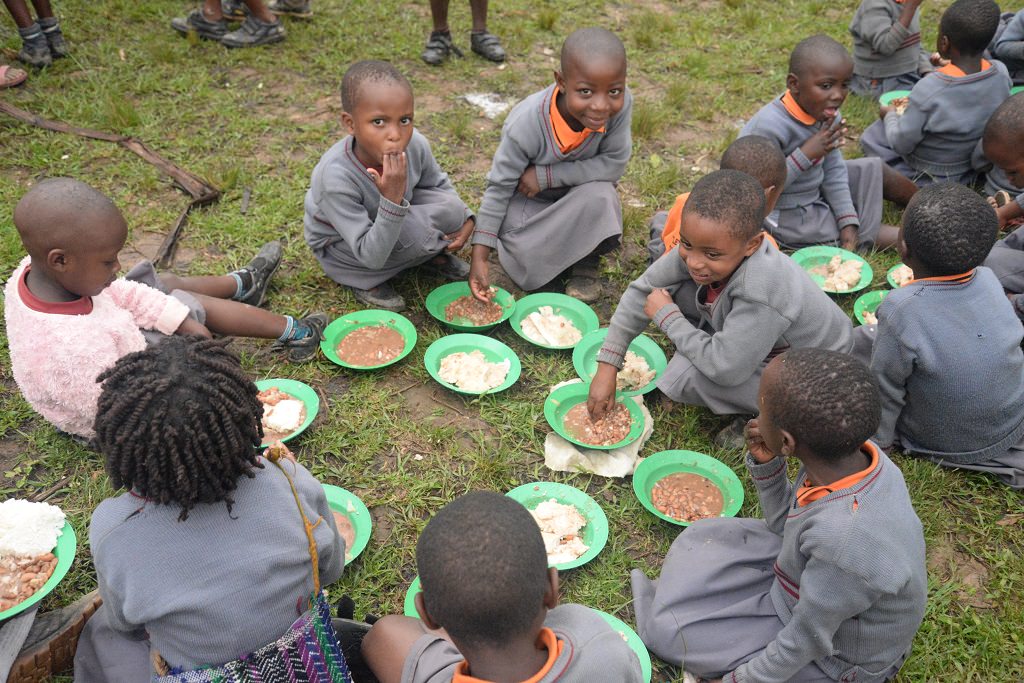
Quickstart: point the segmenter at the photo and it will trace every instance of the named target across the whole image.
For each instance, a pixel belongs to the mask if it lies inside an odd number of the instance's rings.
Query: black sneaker
[[[177,17],[171,20],[171,28],[183,35],[187,35],[193,32],[201,38],[209,40],[219,41],[227,34],[227,24],[225,20],[213,21],[206,19],[201,10],[192,10],[185,18]]]
[[[47,39],[40,30],[37,34],[27,39],[23,37],[23,42],[22,47],[17,56],[20,61],[28,65],[39,68],[47,67],[52,64],[53,57]]]
[[[498,37],[488,32],[484,31],[479,33],[475,32],[471,32],[471,48],[473,52],[493,62],[503,62],[506,57],[506,53],[501,45]]]
[[[280,241],[276,240],[263,245],[257,255],[243,270],[247,272],[251,279],[251,283],[239,299],[240,302],[258,307],[264,303],[267,288],[272,277],[280,265],[283,255],[283,247]]]
[[[94,590],[70,605],[60,609],[38,614],[19,653],[11,668],[8,681],[45,681],[58,674],[71,668],[79,637],[86,622],[96,611],[102,603],[98,591]]]
[[[392,287],[388,281],[371,289],[361,289],[354,287],[349,287],[357,301],[372,307],[397,312],[403,311],[406,307],[406,302]]]
[[[67,57],[69,54],[69,50],[58,23],[54,18],[51,24],[46,20],[40,20],[40,26],[44,35],[46,38],[51,55],[54,59]]]
[[[240,0],[221,0],[222,13],[225,19],[229,21],[243,21],[249,13],[247,6]]]
[[[328,322],[327,316],[322,313],[316,313],[297,320],[295,324],[308,328],[312,333],[302,338],[275,343],[274,347],[280,349],[288,351],[288,360],[295,363],[304,362],[313,359],[316,355],[323,337],[323,332]]]
[[[596,302],[602,294],[602,286],[599,271],[599,261],[597,257],[589,256],[576,263],[570,270],[570,276],[566,283],[565,293],[586,303]]]
[[[750,417],[741,415],[735,417],[729,424],[717,433],[713,440],[714,444],[720,448],[732,450],[739,450],[744,448],[746,443],[745,434],[745,427]]]
[[[459,57],[463,56],[461,50],[453,44],[449,31],[433,31],[430,36],[421,57],[425,62],[431,65],[440,65],[453,53]]]
[[[266,45],[282,41],[285,37],[285,29],[280,19],[272,23],[265,23],[251,15],[246,17],[240,28],[224,35],[220,40],[225,46],[233,48],[252,47]]]
[[[450,253],[442,254],[444,260],[439,263],[434,259],[423,264],[422,268],[430,272],[437,274],[450,281],[462,281],[467,279],[470,271],[469,264]]]
[[[267,8],[276,15],[286,15],[297,18],[308,18],[313,16],[310,4],[310,0],[273,0]]]

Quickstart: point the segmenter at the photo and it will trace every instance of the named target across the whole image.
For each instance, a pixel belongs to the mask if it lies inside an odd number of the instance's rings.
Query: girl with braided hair
[[[269,461],[258,449],[263,436],[257,390],[223,342],[174,335],[155,346],[125,356],[97,379],[102,385],[95,430],[111,483],[128,491],[100,503],[92,517],[89,535],[103,606],[85,626],[75,658],[75,680],[81,683],[151,680],[151,655],[156,651],[173,670],[217,666],[276,641],[306,612],[315,586],[331,584],[341,576],[345,549],[321,486],[303,466],[290,460]]]

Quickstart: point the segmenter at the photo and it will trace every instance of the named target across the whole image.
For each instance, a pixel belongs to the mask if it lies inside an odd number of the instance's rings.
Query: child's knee
[[[361,651],[365,662],[383,683],[400,680],[401,674],[405,659],[416,640],[425,633],[421,623],[415,619],[398,615],[389,615],[381,618],[374,624],[361,642]]]

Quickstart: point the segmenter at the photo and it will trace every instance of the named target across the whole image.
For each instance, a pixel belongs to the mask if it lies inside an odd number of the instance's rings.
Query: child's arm
[[[829,539],[827,545],[807,534],[809,538],[801,540],[800,552],[809,559],[800,576],[799,597],[789,621],[759,655],[724,676],[723,680],[731,682],[785,683],[810,662],[831,655],[833,651],[833,640],[843,622],[864,612],[874,604],[881,594],[879,590],[868,585],[860,575],[846,570],[834,561],[836,539]]]
[[[189,310],[186,305],[173,297],[145,284],[119,279],[113,282],[103,293],[112,299],[117,306],[128,311],[133,317],[135,323],[141,329],[155,330],[167,335],[174,334],[188,318]]]
[[[839,149],[835,149],[825,156],[823,163],[824,178],[821,187],[822,196],[832,209],[839,231],[839,238],[842,247],[852,251],[857,249],[857,232],[859,228],[859,219],[851,197],[847,170],[845,161]]]
[[[787,475],[785,455],[771,452],[761,436],[757,418],[748,421],[744,431],[748,454],[745,461],[757,491],[763,514],[769,529],[780,536],[783,534],[786,516],[793,497],[793,485]]]
[[[631,154],[632,145],[631,136],[631,95],[626,94],[627,103],[619,114],[609,121],[606,131],[599,144],[597,156],[577,161],[566,161],[548,165],[535,166],[538,186],[542,191],[551,188],[576,186],[593,181],[618,182],[624,173]]]
[[[894,23],[887,3],[875,2],[862,4],[860,19],[859,33],[861,38],[870,44],[874,52],[887,57],[906,45],[908,40],[914,37],[908,29],[923,0],[904,0],[900,13]],[[921,42],[918,33],[915,42]]]
[[[873,346],[870,367],[879,382],[881,409],[881,420],[873,440],[884,449],[888,449],[894,442],[896,424],[906,402],[906,384],[912,373],[916,359],[915,354],[902,343],[887,319],[887,306],[882,305],[878,312],[879,324]]]
[[[887,141],[894,151],[903,156],[912,153],[925,136],[925,127],[929,118],[930,106],[930,98],[926,92],[921,92],[920,84],[911,90],[906,108],[903,114],[897,114],[894,108],[885,106],[879,107],[879,114],[884,123]],[[922,83],[926,83],[931,79],[925,79]]]
[[[459,196],[448,175],[441,168],[433,155],[428,141],[415,131],[414,139],[418,136],[422,142],[417,147],[422,156],[420,163],[421,172],[417,188],[442,190],[450,193],[456,197]],[[470,238],[475,224],[475,220],[472,211],[464,203],[463,220],[460,227],[446,234],[446,238],[450,242],[447,250],[452,252],[460,250]]]
[[[1017,195],[1013,201],[1008,202],[1001,207],[997,207],[996,212],[999,222],[1000,229],[1004,228],[1009,222],[1024,215],[1024,192]]]
[[[1024,41],[1008,41],[999,43],[995,48],[995,56],[1001,59],[1020,62],[1024,60]]]

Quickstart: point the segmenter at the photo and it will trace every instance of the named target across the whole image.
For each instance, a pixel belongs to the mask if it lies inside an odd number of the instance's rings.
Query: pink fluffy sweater
[[[26,256],[5,285],[5,319],[13,375],[24,397],[35,410],[61,430],[89,438],[94,436],[94,423],[100,389],[95,377],[129,353],[142,350],[147,346],[140,329],[151,329],[167,334],[173,334],[189,313],[189,308],[176,299],[144,284],[118,279],[92,299],[92,310],[89,314],[71,315],[40,312],[27,306],[19,293],[19,284],[31,260]]]

